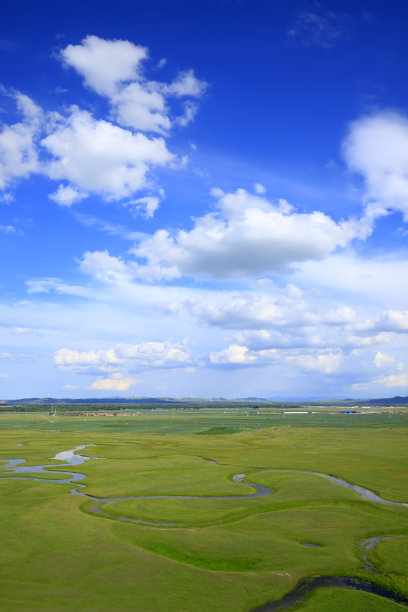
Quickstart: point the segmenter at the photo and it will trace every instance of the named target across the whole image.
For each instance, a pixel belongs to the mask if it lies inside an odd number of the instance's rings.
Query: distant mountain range
[[[45,404],[137,404],[207,404],[212,403],[217,404],[246,402],[249,403],[285,404],[330,405],[348,405],[352,404],[360,406],[383,406],[408,405],[408,396],[397,396],[388,398],[353,399],[349,398],[342,400],[325,400],[321,401],[301,400],[296,401],[267,398],[249,397],[229,399],[223,398],[171,398],[143,397],[127,398],[119,397],[99,398],[53,398],[49,397],[43,398],[34,397],[9,400],[0,400],[0,405]]]
[[[359,405],[384,405],[388,406],[408,404],[408,397],[399,396],[395,396],[391,398],[380,398],[364,400],[357,400],[355,403]]]
[[[186,400],[179,400],[168,398],[126,398],[120,397],[98,398],[51,398],[53,397],[41,398],[34,397],[30,398],[25,398],[10,400],[0,400],[1,403],[12,405],[21,404],[101,404],[123,404],[152,403],[157,404],[178,403],[188,401]]]

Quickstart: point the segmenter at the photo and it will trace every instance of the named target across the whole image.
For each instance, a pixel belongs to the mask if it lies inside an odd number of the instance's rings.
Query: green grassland
[[[51,479],[57,478],[56,472],[80,472],[87,475],[82,491],[99,499],[148,496],[105,503],[101,508],[108,516],[96,513],[87,497],[69,494],[74,484],[35,482],[28,478],[47,478],[47,474],[14,474],[0,466],[0,611],[73,611],[202,612],[207,611],[246,612],[283,596],[304,576],[350,574],[408,596],[408,536],[382,542],[368,555],[381,574],[369,573],[359,550],[359,542],[374,536],[408,535],[408,508],[364,501],[356,492],[314,475],[292,471],[301,470],[327,473],[370,489],[386,499],[407,503],[408,431],[407,414],[338,415],[320,411],[317,415],[250,414],[246,411],[181,411],[109,417],[63,416],[52,418],[45,414],[0,414],[0,459],[26,458],[26,466],[53,465]],[[403,610],[407,607],[371,594],[335,588],[322,588],[314,592],[295,609],[323,611],[342,610]],[[93,457],[84,464],[72,467],[51,458],[57,453],[83,444],[90,445],[80,453]],[[247,474],[244,481],[272,488],[272,495],[254,498],[252,486],[232,481],[233,474]],[[121,517],[153,523],[178,523],[173,527],[123,522]]]
[[[344,612],[345,610],[363,612],[404,612],[407,607],[392,601],[388,601],[381,597],[371,594],[336,588],[322,588],[311,594],[307,601],[297,606],[294,610],[301,610],[305,612],[319,612],[322,610],[330,610],[330,612]]]

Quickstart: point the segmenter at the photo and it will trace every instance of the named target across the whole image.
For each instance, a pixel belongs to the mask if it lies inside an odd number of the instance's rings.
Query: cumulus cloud
[[[86,197],[86,194],[80,192],[68,185],[67,186],[60,184],[57,191],[49,195],[49,198],[54,201],[58,204],[62,206],[70,207],[74,203],[79,201]]]
[[[388,310],[381,313],[381,314],[378,318],[373,320],[369,319],[358,323],[355,327],[355,333],[362,335],[372,336],[376,333],[394,333],[404,334],[408,332],[408,311]]]
[[[168,151],[164,140],[160,138],[150,138],[140,133],[134,134],[107,121],[94,119],[91,114],[74,107],[67,119],[62,119],[54,132],[42,140],[42,144],[52,156],[53,160],[48,163],[47,172],[51,178],[68,180],[76,188],[101,195],[108,199],[115,200],[127,197],[146,186],[147,182],[146,176],[150,165],[163,166],[167,164],[173,159],[173,155]]]
[[[348,135],[343,144],[344,155],[350,169],[358,173],[364,178],[366,187],[365,200],[368,211],[373,217],[385,214],[387,210],[399,211],[403,213],[405,221],[408,221],[408,118],[396,112],[387,112],[361,118],[350,125]]]
[[[126,363],[135,367],[162,368],[171,368],[184,367],[192,362],[186,343],[155,342],[151,341],[138,344],[131,344],[121,343],[110,349],[96,351],[92,350],[82,352],[65,348],[57,350],[54,354],[54,362],[59,369],[77,372],[97,371],[108,372],[117,369],[119,365]]]
[[[111,105],[112,115],[119,124],[138,130],[163,134],[170,130],[173,124],[186,125],[194,118],[197,108],[191,99],[201,98],[207,87],[207,83],[197,78],[192,70],[181,71],[171,83],[146,80],[143,69],[145,61],[148,57],[148,49],[125,40],[106,40],[93,36],[88,36],[78,45],[69,45],[60,53],[65,64],[72,67],[83,76],[86,84],[99,94],[108,98]],[[171,97],[186,98],[182,115],[174,115],[169,105]]]
[[[210,353],[210,361],[215,364],[224,364],[247,365],[255,362],[256,360],[255,355],[251,354],[247,347],[239,345],[230,345],[229,347],[219,352],[214,352]]]
[[[285,290],[277,290],[276,295],[248,292],[231,293],[223,300],[212,301],[208,300],[189,299],[182,303],[169,305],[170,310],[184,308],[201,322],[207,325],[217,326],[229,329],[269,329],[274,328],[312,326],[320,325],[341,326],[353,324],[356,320],[356,312],[348,306],[340,306],[328,309],[326,304],[319,305],[314,301],[309,301],[301,298],[302,292],[290,284]],[[166,303],[161,306],[166,312]]]
[[[408,332],[408,310],[403,311],[391,310],[383,312],[378,322],[377,321],[374,325],[377,329],[380,328],[385,331],[404,332]]]
[[[110,97],[114,116],[120,124],[144,131],[156,132],[165,135],[171,128],[173,124],[183,127],[187,125],[194,119],[198,109],[198,104],[190,98],[200,98],[204,93],[207,87],[207,82],[195,78],[194,71],[190,70],[180,73],[172,83],[168,84],[155,81],[145,81],[133,82],[119,89],[115,94]],[[182,114],[172,114],[169,104],[172,97],[188,99],[183,102]]]
[[[348,300],[343,294],[342,303],[334,295],[329,299],[330,292],[309,290],[305,292],[293,284],[281,288],[268,279],[262,278],[251,290],[241,291],[214,288],[210,291],[183,290],[174,286],[165,293],[160,289],[155,290],[155,303],[152,310],[172,317],[172,321],[184,327],[188,325],[219,328],[230,334],[226,339],[235,345],[244,345],[250,350],[310,348],[334,350],[341,348],[348,352],[356,348],[382,350],[382,347],[395,341],[395,334],[404,332],[405,320],[403,311],[385,311],[372,319],[367,319],[367,304],[356,299],[357,310],[346,304]],[[140,269],[138,263],[111,256],[108,252],[86,252],[80,264],[83,272],[112,286],[112,290],[127,294],[140,290]],[[180,300],[163,300],[163,295],[175,295],[188,296]],[[366,358],[372,360],[371,351]],[[147,291],[154,291],[151,286]]]
[[[91,252],[87,251],[84,255],[80,263],[80,267],[83,272],[104,282],[115,283],[130,276],[129,266],[120,258],[112,256],[106,251],[97,251]]]
[[[402,372],[404,373],[392,374],[385,377],[377,379],[373,382],[383,385],[387,387],[393,387],[408,388],[408,372]]]
[[[13,179],[24,178],[39,170],[39,165],[37,149],[35,144],[35,140],[41,123],[41,109],[27,96],[18,92],[13,92],[10,96],[14,98],[18,109],[22,117],[22,121],[11,125],[4,125],[0,133],[0,190],[9,186]]]
[[[166,91],[170,94],[179,97],[191,96],[192,97],[201,97],[207,88],[207,84],[205,81],[197,79],[192,69],[180,72],[175,80],[171,84],[166,87]]]
[[[120,124],[140,130],[162,133],[166,133],[171,128],[171,121],[168,115],[168,110],[164,95],[154,87],[144,84],[143,86],[139,83],[132,83],[111,97],[111,101],[113,105],[116,119]]]
[[[353,329],[347,325],[335,327],[323,324],[314,326],[305,326],[300,323],[298,327],[294,326],[278,329],[264,329],[242,330],[233,335],[237,342],[243,343],[251,349],[256,350],[271,348],[288,349],[303,349],[308,348],[325,349],[342,348],[348,351],[358,348],[378,347],[391,343],[394,339],[392,334],[386,333],[380,333],[362,337],[353,333]]]
[[[69,45],[61,51],[61,56],[65,64],[74,68],[83,76],[86,84],[101,95],[110,95],[115,92],[119,83],[136,79],[139,75],[141,61],[148,57],[148,49],[125,40],[105,40],[95,36],[89,35],[78,45]]]
[[[118,344],[115,349],[118,356],[123,360],[130,360],[140,365],[154,367],[176,367],[183,366],[192,361],[185,343],[175,344],[164,342],[147,342],[139,344]]]
[[[267,191],[265,187],[260,183],[255,183],[254,186],[254,190],[257,194],[262,195],[264,195],[266,192]]]
[[[124,378],[118,373],[115,374],[113,374],[111,378],[99,378],[92,383],[87,389],[93,390],[114,391],[127,391],[130,387],[142,382],[142,380],[135,378]]]
[[[316,372],[325,375],[330,375],[339,370],[342,364],[343,358],[342,354],[340,350],[330,350],[323,352],[314,351],[310,352],[291,351],[274,349],[267,349],[263,348],[255,350],[248,347],[242,344],[233,344],[220,351],[210,353],[210,362],[215,366],[243,367],[256,366],[265,366],[273,364],[281,366],[285,364],[289,365],[291,372],[297,371],[301,373]]]
[[[390,355],[385,354],[380,351],[378,351],[375,356],[374,361],[375,365],[379,368],[389,367],[389,366],[393,365],[395,361],[394,357]]]
[[[172,278],[183,275],[227,279],[256,276],[274,272],[286,273],[298,262],[323,259],[339,246],[345,246],[355,238],[365,238],[371,230],[363,223],[348,221],[336,222],[322,212],[302,213],[295,212],[286,201],[270,202],[265,198],[240,189],[233,193],[224,193],[219,190],[213,190],[217,203],[218,212],[199,217],[190,231],[179,230],[171,234],[168,230],[160,229],[152,236],[141,241],[132,251],[136,256],[147,260],[146,266],[139,266],[139,274],[152,279]]]
[[[160,278],[171,279],[179,276],[179,272],[175,267],[163,269],[160,264],[152,264],[148,266],[141,266],[134,260],[125,261],[120,257],[111,256],[108,251],[102,251],[86,252],[83,257],[80,263],[80,267],[83,272],[101,281],[118,284],[124,281],[129,281],[136,278],[151,281]]]
[[[119,200],[133,196],[150,185],[150,173],[153,168],[167,166],[176,158],[168,149],[162,137],[149,137],[139,132],[135,133],[105,120],[97,120],[88,112],[73,106],[66,116],[54,113],[44,116],[31,100],[21,94],[16,94],[17,104],[23,115],[22,123],[4,126],[0,134],[0,189],[6,189],[14,178],[27,178],[32,173],[43,174],[54,180],[65,181],[49,197],[61,206],[70,206],[91,194],[96,194],[107,200]],[[154,204],[152,200],[145,205],[146,214],[152,214]]]
[[[142,191],[138,206],[146,218],[152,217],[161,197],[150,174],[155,167],[171,165],[173,169],[184,163],[167,149],[166,140],[172,125],[186,125],[196,116],[197,102],[207,88],[207,83],[197,78],[192,70],[180,71],[171,82],[149,81],[143,73],[148,57],[148,49],[126,40],[107,40],[94,36],[87,36],[79,45],[71,44],[61,51],[60,58],[65,66],[73,68],[83,77],[85,85],[110,101],[110,112],[105,119],[97,118],[90,112],[76,106],[57,112],[44,112],[29,97],[18,92],[2,92],[14,99],[22,116],[22,122],[4,126],[0,132],[0,190],[5,189],[17,178],[25,178],[34,173],[44,174],[53,180],[61,181],[58,188],[48,196],[59,205],[68,207],[91,195],[97,195],[107,201],[127,199]]]
[[[118,357],[113,349],[95,351],[93,350],[81,352],[65,348],[57,350],[54,354],[54,362],[60,369],[80,372],[88,370],[95,370],[108,371],[122,363],[122,360]]]

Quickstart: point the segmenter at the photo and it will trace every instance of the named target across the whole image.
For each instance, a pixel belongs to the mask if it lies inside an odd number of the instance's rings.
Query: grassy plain
[[[365,593],[337,588],[322,588],[311,594],[308,600],[297,606],[294,610],[301,610],[305,612],[319,612],[323,610],[330,610],[330,612],[343,612],[351,610],[361,612],[402,612],[406,611],[406,606],[392,601],[387,600],[382,597],[373,594]]]
[[[408,508],[364,501],[357,493],[313,475],[289,470],[322,471],[370,489],[386,499],[408,502],[406,479],[408,463],[408,414],[338,415],[323,411],[315,415],[285,415],[270,411],[254,415],[244,411],[181,411],[105,417],[63,416],[48,421],[45,414],[0,415],[0,459],[25,458],[28,466],[43,464],[55,465],[54,471],[77,471],[87,475],[85,492],[99,498],[150,496],[201,496],[201,500],[178,497],[134,499],[110,502],[103,507],[110,517],[95,514],[88,499],[69,493],[74,485],[31,481],[32,474],[14,475],[0,468],[0,610],[48,612],[52,610],[168,612],[200,612],[207,611],[246,612],[266,602],[278,599],[306,575],[354,575],[408,595],[408,537],[381,543],[370,557],[383,574],[368,573],[357,546],[361,541],[372,536],[408,534]],[[311,610],[402,610],[406,607],[366,593],[330,588],[314,592],[298,609]],[[83,444],[93,445],[81,452],[95,458],[73,468],[50,458],[57,453]],[[275,493],[264,497],[252,497],[253,487],[233,482],[232,475],[246,473],[246,481],[270,487]],[[121,516],[156,523],[163,522],[186,523],[183,527],[160,527],[118,521]]]

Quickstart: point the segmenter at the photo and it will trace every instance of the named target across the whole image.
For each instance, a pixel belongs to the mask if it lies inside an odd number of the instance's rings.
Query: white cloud
[[[192,97],[201,97],[206,90],[208,86],[205,81],[197,79],[193,70],[187,70],[179,73],[177,77],[165,90],[170,94],[179,97],[191,96]]]
[[[99,390],[110,391],[114,390],[119,391],[127,391],[130,387],[142,382],[142,380],[135,378],[122,378],[121,374],[116,373],[110,378],[99,378],[92,383],[88,388],[92,390]]]
[[[408,221],[408,119],[400,114],[389,112],[365,117],[351,124],[348,135],[343,145],[345,158],[350,168],[363,176],[366,186],[365,200],[370,214],[374,216],[385,214],[386,210],[394,210],[402,212],[406,221]]]
[[[275,296],[256,292],[248,292],[230,293],[223,299],[201,301],[197,299],[190,299],[180,304],[172,305],[162,304],[163,311],[184,308],[201,322],[207,325],[219,326],[228,329],[265,329],[289,327],[294,328],[314,326],[318,325],[343,326],[353,324],[357,317],[354,310],[346,306],[340,306],[333,308],[328,307],[326,303],[318,304],[316,300],[301,299],[301,291],[290,284],[285,290],[275,289]]]
[[[257,194],[262,195],[264,195],[266,192],[267,191],[265,187],[260,183],[255,183],[254,186],[254,190]]]
[[[230,345],[229,347],[219,352],[212,352],[210,355],[210,361],[214,364],[223,364],[246,365],[250,365],[257,361],[257,357],[249,351],[247,347],[240,345]]]
[[[374,361],[375,365],[379,368],[383,368],[392,365],[395,361],[394,357],[390,355],[385,354],[380,351],[378,351],[375,356]]]
[[[218,190],[212,192],[218,199],[219,214],[210,214],[197,218],[192,231],[179,230],[172,235],[166,229],[159,230],[152,236],[142,241],[132,250],[136,257],[147,259],[147,264],[139,268],[139,274],[153,278],[156,273],[158,279],[183,275],[229,279],[254,276],[275,272],[288,272],[295,263],[310,260],[320,260],[326,257],[339,246],[346,246],[354,237],[365,238],[370,230],[366,225],[351,221],[335,222],[322,212],[297,213],[289,209],[286,201],[274,203],[256,195],[252,195],[240,188],[236,193],[224,194]]]
[[[124,40],[106,40],[93,36],[88,36],[78,45],[70,45],[63,50],[61,55],[66,65],[70,65],[84,77],[86,84],[100,94],[108,98],[112,108],[112,115],[119,124],[138,130],[163,134],[169,131],[173,122],[183,126],[192,121],[198,108],[189,100],[185,102],[183,114],[172,119],[172,111],[168,104],[169,98],[200,98],[207,88],[207,82],[197,79],[193,70],[181,71],[174,81],[169,84],[145,79],[141,69],[142,63],[148,56],[148,49]]]
[[[84,255],[80,263],[80,267],[83,272],[105,282],[115,283],[129,276],[129,270],[127,265],[121,258],[117,258],[109,255],[108,251],[99,251],[91,252],[87,251]]]
[[[63,181],[49,197],[59,205],[68,207],[90,195],[97,195],[108,201],[126,199],[143,190],[149,193],[138,201],[145,218],[152,217],[162,195],[149,174],[153,168],[168,166],[175,170],[187,162],[185,156],[179,160],[168,150],[165,139],[173,125],[187,125],[194,117],[198,108],[195,100],[202,96],[207,86],[206,82],[197,78],[193,70],[181,71],[171,83],[146,80],[141,67],[148,56],[148,49],[125,40],[107,40],[88,35],[81,44],[68,46],[60,52],[64,64],[73,68],[83,77],[86,85],[109,100],[111,109],[107,119],[98,119],[89,112],[75,106],[61,112],[44,112],[25,94],[0,90],[14,99],[22,116],[22,122],[4,126],[0,132],[0,190],[6,189],[17,178],[26,178],[33,173],[43,174],[54,180]],[[7,193],[2,201],[9,201]],[[153,138],[152,132],[160,135]]]
[[[215,365],[228,365],[232,367],[251,366],[265,366],[273,364],[281,366],[285,364],[289,364],[289,370],[292,374],[297,371],[300,372],[317,372],[324,375],[330,375],[339,370],[342,364],[343,358],[341,351],[338,350],[334,351],[331,350],[321,353],[314,351],[312,353],[304,352],[262,348],[257,350],[252,350],[246,346],[241,344],[232,344],[225,349],[218,352],[210,352],[210,362]]]
[[[323,374],[331,374],[339,369],[342,363],[343,356],[339,350],[338,352],[331,352],[320,354],[311,354],[291,356],[287,358],[290,363],[295,363],[301,370],[308,371],[315,371],[320,372]]]
[[[164,268],[159,264],[152,264],[148,266],[140,266],[137,262],[133,261],[125,262],[123,259],[112,256],[106,251],[85,252],[79,266],[83,272],[105,282],[114,283],[120,283],[124,281],[137,278],[150,281],[160,278],[172,279],[180,275],[176,267],[170,268]]]
[[[66,116],[56,113],[43,113],[30,98],[16,92],[13,96],[23,117],[22,122],[11,125],[5,125],[0,133],[0,190],[6,188],[15,178],[26,178],[33,173],[45,174],[52,179],[68,181],[68,184],[61,184],[49,197],[62,206],[70,206],[91,194],[98,194],[108,201],[126,198],[149,186],[150,182],[149,173],[153,167],[168,165],[175,160],[174,155],[170,153],[163,138],[150,138],[143,134],[122,128],[108,121],[95,119],[91,114],[74,106]],[[8,203],[13,196],[6,194],[2,199]],[[149,212],[153,207],[153,201],[150,205]]]
[[[8,378],[9,376],[9,374],[7,373],[0,373],[0,378]]]
[[[69,390],[74,390],[79,388],[75,385],[70,384],[66,384],[61,388]]]
[[[184,110],[183,114],[177,117],[174,122],[182,127],[186,126],[193,121],[198,111],[198,105],[191,101],[186,101],[184,104]]]
[[[95,36],[86,36],[79,45],[68,45],[61,53],[63,61],[77,70],[84,78],[87,85],[101,95],[112,95],[121,82],[133,80],[139,78],[141,61],[147,58],[148,52],[146,48],[132,43],[126,40],[105,40]]]
[[[111,102],[115,110],[115,117],[119,124],[143,131],[149,131],[161,133],[165,133],[171,128],[171,122],[168,116],[169,109],[167,108],[165,99],[162,93],[155,88],[153,84],[148,84],[132,83],[126,87],[123,88],[111,98]]]
[[[103,371],[108,371],[122,363],[122,360],[118,357],[113,349],[95,351],[93,350],[81,352],[65,348],[57,350],[54,354],[54,361],[58,368],[78,372],[97,369]]]
[[[408,387],[408,372],[396,374],[391,374],[385,377],[377,379],[373,382],[383,385],[387,387],[399,387],[404,388]]]
[[[16,233],[16,229],[14,226],[10,225],[0,225],[0,232],[3,232],[9,234]]]
[[[146,219],[152,218],[160,203],[160,198],[155,196],[147,196],[140,198],[127,202],[126,205],[130,208],[141,212]]]
[[[305,46],[316,46],[325,49],[330,49],[338,42],[348,36],[349,20],[348,15],[337,13],[330,11],[325,12],[299,11],[287,31],[287,35],[294,39],[299,39]]]
[[[134,344],[121,343],[110,349],[97,351],[93,350],[81,352],[65,348],[57,350],[54,354],[54,362],[59,369],[76,372],[99,371],[110,371],[125,363],[132,366],[154,368],[177,368],[192,364],[186,343],[153,342]]]
[[[393,334],[385,332],[376,333],[372,333],[368,335],[362,336],[357,335],[357,331],[355,328],[352,333],[347,336],[345,345],[357,347],[367,347],[385,345],[389,344],[393,342],[394,338]]]
[[[182,343],[178,344],[174,344],[167,342],[146,342],[139,344],[118,344],[115,348],[116,354],[123,360],[129,360],[143,366],[156,367],[177,367],[184,366],[192,361],[186,345]]]
[[[70,186],[65,186],[60,184],[57,191],[49,195],[49,198],[54,201],[58,204],[64,206],[70,207],[74,203],[79,201],[86,197],[86,194],[80,192]]]
[[[12,95],[23,118],[22,122],[4,126],[0,133],[0,189],[5,189],[11,182],[14,178],[25,178],[34,172],[39,171],[39,165],[37,152],[35,144],[35,138],[38,131],[41,119],[41,111],[29,97],[17,92]]]
[[[408,310],[403,311],[389,310],[387,311],[383,312],[378,322],[373,325],[377,328],[380,328],[387,331],[404,332],[408,332]]]
[[[47,172],[51,179],[66,179],[73,185],[75,190],[82,190],[101,195],[109,200],[115,200],[130,196],[147,185],[147,173],[150,165],[165,166],[173,159],[173,155],[167,150],[164,140],[160,138],[149,138],[139,133],[135,134],[106,121],[94,119],[91,114],[74,107],[69,117],[61,120],[54,132],[42,140],[42,144],[54,158],[47,166]]]

